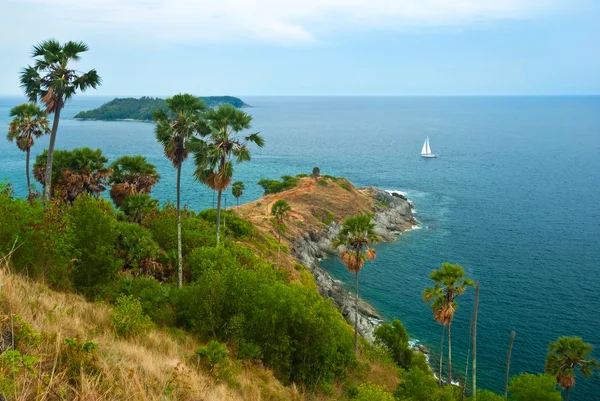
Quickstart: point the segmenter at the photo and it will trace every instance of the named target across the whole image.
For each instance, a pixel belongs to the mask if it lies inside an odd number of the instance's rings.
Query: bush
[[[138,224],[125,222],[117,222],[118,237],[117,244],[117,253],[123,258],[123,262],[125,268],[137,270],[136,272],[148,275],[153,275],[157,273],[158,264],[156,260],[161,251],[158,245],[153,239],[151,232]]]
[[[407,333],[402,324],[399,320],[395,319],[391,324],[384,324],[377,328],[374,333],[377,344],[385,348],[389,354],[398,366],[406,369],[410,367],[413,354],[408,342],[409,338]]]
[[[131,222],[135,222],[141,224],[145,218],[158,210],[158,201],[150,197],[150,195],[144,194],[133,194],[126,197],[120,206],[120,209],[123,213]]]
[[[237,353],[237,358],[243,360],[261,360],[262,356],[262,351],[259,345],[254,343],[243,340],[238,344]]]
[[[502,396],[496,394],[490,391],[484,390],[479,390],[477,391],[477,395],[476,399],[475,397],[470,398],[471,401],[505,401],[506,399]]]
[[[438,382],[432,375],[416,368],[412,368],[404,372],[401,374],[402,381],[398,386],[394,394],[398,400],[425,401],[433,401],[437,400],[436,396],[439,391]]]
[[[252,223],[238,216],[237,214],[230,210],[221,210],[221,221],[223,232],[227,235],[237,239],[243,237],[256,233]],[[203,211],[198,214],[198,217],[212,224],[216,228],[216,209],[209,209]]]
[[[117,298],[116,305],[113,310],[112,321],[118,336],[125,337],[130,337],[140,335],[152,327],[152,322],[150,318],[143,313],[142,307],[139,299],[129,296],[122,295]]]
[[[289,176],[282,176],[281,181],[277,180],[266,179],[262,179],[258,181],[258,185],[264,189],[264,195],[272,194],[282,192],[282,191],[296,187],[298,184],[298,178]]]
[[[73,204],[70,213],[76,238],[74,244],[80,256],[75,263],[74,282],[76,288],[85,292],[90,295],[97,291],[99,286],[105,285],[114,279],[122,264],[121,260],[114,255],[118,237],[117,224],[113,208],[106,200],[94,198],[88,195],[81,195]]]
[[[206,345],[198,349],[196,353],[202,362],[206,363],[210,368],[211,371],[218,367],[224,367],[227,361],[228,352],[224,345],[218,342],[213,340]]]
[[[88,340],[89,341],[82,342],[75,338],[66,338],[60,356],[61,365],[67,370],[70,381],[78,382],[82,373],[93,376],[99,374],[100,370],[99,362],[97,354],[98,344]]]
[[[394,396],[390,393],[386,392],[382,387],[369,383],[362,383],[358,388],[357,396],[353,399],[356,401],[395,401]]]
[[[0,255],[6,255],[12,251],[11,260],[11,266],[16,272],[28,275],[33,278],[41,278],[53,287],[63,290],[71,288],[73,262],[76,252],[74,248],[75,234],[70,223],[70,217],[67,212],[67,206],[59,202],[49,202],[45,208],[41,201],[30,202],[22,199],[13,199],[10,187],[6,186],[0,192]]]
[[[537,375],[526,373],[521,374],[521,375],[511,378],[509,389],[511,395],[511,399],[515,401],[560,401],[562,398],[561,393],[556,388],[556,379],[546,374],[539,374]]]

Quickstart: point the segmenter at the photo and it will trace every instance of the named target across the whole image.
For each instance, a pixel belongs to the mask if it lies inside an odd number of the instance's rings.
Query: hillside
[[[103,120],[107,121],[124,120],[151,121],[154,110],[161,109],[167,111],[165,100],[160,98],[145,97],[139,98],[116,98],[93,110],[79,112],[74,118],[82,120]],[[238,108],[249,106],[240,99],[230,96],[209,96],[207,97],[198,97],[205,102],[206,108],[215,108],[222,104],[230,104]]]

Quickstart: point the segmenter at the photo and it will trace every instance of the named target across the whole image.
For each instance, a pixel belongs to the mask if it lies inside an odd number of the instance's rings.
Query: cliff
[[[290,255],[282,264],[283,268],[291,269],[290,274],[293,278],[293,265],[294,259],[306,266],[312,273],[320,293],[331,300],[349,322],[354,325],[354,305],[353,298],[340,282],[334,279],[320,266],[319,259],[335,254],[332,243],[339,233],[344,218],[361,213],[373,214],[377,232],[384,241],[393,241],[397,235],[412,228],[417,222],[414,218],[410,202],[402,195],[392,195],[385,191],[372,187],[358,189],[345,178],[321,177],[317,180],[309,177],[300,179],[296,187],[279,193],[265,196],[256,201],[240,206],[239,214],[253,223],[257,229],[278,236],[270,220],[270,211],[273,204],[280,199],[285,199],[290,205],[292,210],[286,221],[286,231],[282,236],[282,242],[289,250]],[[359,333],[366,338],[372,341],[374,329],[382,322],[379,313],[367,303],[361,300],[359,304]]]

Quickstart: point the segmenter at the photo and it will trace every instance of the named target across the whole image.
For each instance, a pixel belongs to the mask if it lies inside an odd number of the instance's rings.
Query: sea
[[[241,97],[250,107],[244,110],[253,116],[253,129],[265,137],[266,147],[252,149],[253,160],[235,167],[234,179],[244,181],[246,189],[240,201],[253,201],[263,194],[257,180],[310,172],[317,165],[323,174],[346,177],[358,186],[373,186],[404,193],[413,202],[419,227],[400,236],[395,242],[376,245],[377,259],[360,271],[361,296],[377,308],[387,320],[400,318],[412,338],[430,349],[432,362],[438,358],[440,326],[434,322],[429,306],[420,298],[424,288],[432,284],[427,275],[446,261],[463,265],[468,277],[481,282],[477,339],[478,387],[503,393],[506,359],[511,330],[516,332],[509,374],[542,373],[548,344],[561,336],[579,336],[594,346],[593,356],[600,360],[600,97]],[[63,113],[56,145],[59,150],[85,146],[101,149],[110,160],[122,155],[141,154],[157,166],[162,178],[152,194],[162,202],[175,201],[175,171],[154,138],[152,123],[130,122],[75,121],[72,117],[79,111],[97,107],[112,98],[80,95],[68,103]],[[457,301],[459,305],[452,328],[453,372],[464,381],[474,294],[471,287]],[[24,154],[12,143],[0,139],[0,181],[11,181],[18,196],[26,195]],[[186,161],[183,174],[182,201],[197,210],[214,207],[214,194],[192,177],[193,161]],[[600,401],[600,374],[587,380],[578,375],[571,399],[582,401]],[[352,289],[352,277],[335,256],[322,261],[324,268]],[[20,97],[0,97],[0,127],[8,127],[10,108],[24,101]],[[432,152],[439,157],[424,160],[419,154],[426,137],[430,138]],[[32,157],[47,146],[47,138],[36,140]],[[229,207],[234,202],[230,193],[225,200]]]

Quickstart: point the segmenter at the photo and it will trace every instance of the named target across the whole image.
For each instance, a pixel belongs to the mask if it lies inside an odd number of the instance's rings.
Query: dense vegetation
[[[79,112],[74,118],[86,120],[122,120],[129,119],[143,121],[151,121],[152,117],[156,110],[161,109],[167,113],[168,109],[164,99],[144,96],[140,98],[116,98],[93,110]],[[198,98],[205,103],[206,108],[215,108],[223,104],[229,104],[239,108],[247,106],[241,99],[230,96],[209,96]]]

